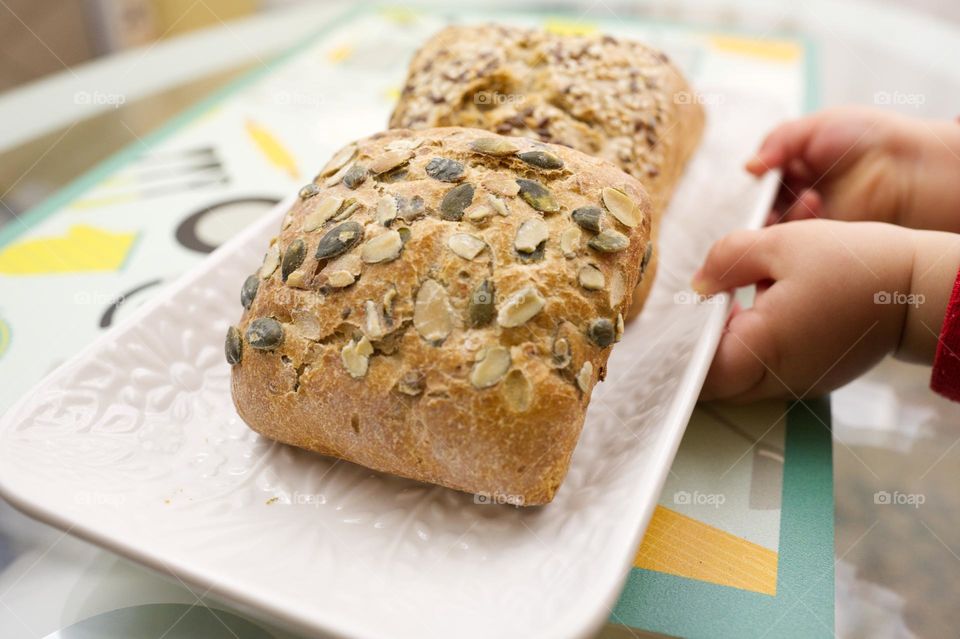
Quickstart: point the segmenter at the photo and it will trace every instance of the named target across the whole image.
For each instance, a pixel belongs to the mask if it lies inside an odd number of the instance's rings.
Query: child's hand
[[[752,308],[734,309],[703,388],[702,398],[747,401],[768,397],[801,397],[820,394],[838,387],[862,373],[891,351],[910,359],[931,362],[960,257],[960,238],[951,234],[909,230],[886,224],[814,220],[777,225],[757,231],[737,231],[715,243],[701,269],[694,277],[694,289],[705,295],[756,283],[758,292]]]
[[[758,176],[775,167],[783,171],[782,184],[769,222],[822,217],[852,221],[870,220],[888,222],[914,228],[960,231],[960,125],[954,122],[920,120],[874,109],[847,107],[828,110],[780,125],[769,134],[754,157],[746,165],[747,170]]]

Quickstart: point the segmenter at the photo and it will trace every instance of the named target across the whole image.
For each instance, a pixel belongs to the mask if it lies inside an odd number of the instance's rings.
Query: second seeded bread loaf
[[[258,272],[249,277],[242,288],[243,317],[227,334],[226,351],[232,366],[232,394],[239,413],[254,430],[274,439],[385,471],[470,492],[496,494],[526,505],[549,503],[565,475],[595,382],[603,379],[610,349],[623,330],[623,318],[650,246],[650,199],[639,182],[608,162],[562,147],[460,127],[416,131],[393,130],[364,139],[340,151],[289,211]]]
[[[559,35],[536,29],[490,24],[446,27],[427,42],[414,56],[400,99],[390,119],[391,127],[416,128],[443,126],[475,127],[509,135],[519,135],[570,147],[611,161],[642,182],[651,198],[653,237],[656,241],[659,220],[688,161],[700,141],[704,124],[704,113],[683,76],[662,52],[634,41],[603,35]],[[656,253],[648,277],[643,280],[634,300],[642,303],[652,284]],[[631,315],[641,308],[637,303]]]

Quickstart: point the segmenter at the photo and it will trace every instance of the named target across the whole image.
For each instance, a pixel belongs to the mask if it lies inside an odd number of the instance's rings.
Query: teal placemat
[[[0,229],[0,377],[0,410],[167,281],[199,263],[206,254],[261,211],[306,181],[339,145],[385,125],[412,50],[439,27],[451,21],[500,20],[574,33],[598,30],[643,40],[667,50],[694,82],[729,78],[776,96],[799,112],[816,104],[815,61],[810,43],[766,34],[733,33],[635,17],[547,12],[471,12],[461,7],[442,6],[433,11],[360,5],[344,13],[304,43],[177,117],[161,129],[92,170],[28,214]],[[758,592],[681,576],[682,570],[633,569],[619,603],[612,612],[612,621],[667,634],[698,636],[824,636],[833,628],[833,530],[829,419],[826,403],[790,407],[786,427],[757,433],[750,429],[765,424],[759,408],[736,414],[735,421],[749,433],[746,447],[759,444],[783,455],[765,470],[783,486],[782,494],[764,494],[759,508],[733,479],[750,476],[745,470],[726,475],[724,512],[738,514],[733,524],[712,512],[699,513],[689,504],[660,502],[673,515],[747,543],[774,568],[774,580]],[[158,166],[188,170],[181,179],[159,185],[150,181]],[[695,458],[696,437],[690,435],[681,447],[678,464]],[[331,92],[331,87],[349,87],[351,91]],[[213,166],[211,176],[197,168]]]
[[[778,566],[776,594],[772,596],[637,568],[632,569],[620,599],[611,616],[612,622],[673,636],[715,638],[777,637],[803,639],[834,636],[834,550],[832,448],[829,399],[791,405],[787,415],[786,442],[784,454]]]

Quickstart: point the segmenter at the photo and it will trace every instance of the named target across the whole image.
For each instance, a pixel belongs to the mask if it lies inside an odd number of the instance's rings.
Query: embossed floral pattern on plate
[[[662,486],[722,326],[724,305],[676,303],[711,242],[729,229],[760,224],[775,187],[775,177],[759,184],[741,175],[730,150],[742,146],[732,133],[756,128],[756,103],[733,97],[713,111],[704,145],[685,177],[662,227],[659,278],[644,312],[612,354],[607,381],[598,386],[568,475],[552,505],[531,509],[475,504],[472,496],[393,477],[270,442],[246,428],[232,406],[221,342],[227,325],[239,315],[238,288],[246,275],[254,270],[285,210],[283,205],[211,256],[205,263],[46,379],[0,421],[0,493],[31,514],[237,602],[252,606],[312,633],[323,631],[361,637],[493,637],[582,636],[606,618]]]

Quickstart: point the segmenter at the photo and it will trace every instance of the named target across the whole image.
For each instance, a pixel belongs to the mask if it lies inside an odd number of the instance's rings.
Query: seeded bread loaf
[[[549,503],[566,473],[594,384],[603,378],[611,346],[621,335],[626,310],[650,246],[650,199],[640,183],[608,162],[563,147],[462,128],[390,130],[341,149],[313,182],[302,189],[259,268],[242,286],[243,317],[227,334],[226,355],[232,366],[232,392],[239,414],[255,430],[270,438],[380,470],[475,493],[497,494],[526,505]]]
[[[663,53],[637,42],[604,35],[558,35],[540,30],[489,24],[446,27],[431,39],[414,56],[401,97],[389,121],[392,127],[413,129],[441,126],[472,127],[564,145],[611,161],[643,183],[652,200],[652,234],[656,240],[660,215],[666,207],[685,166],[700,140],[704,124],[704,112],[682,75]],[[652,284],[656,253],[648,273],[635,295],[631,316],[638,312]]]

